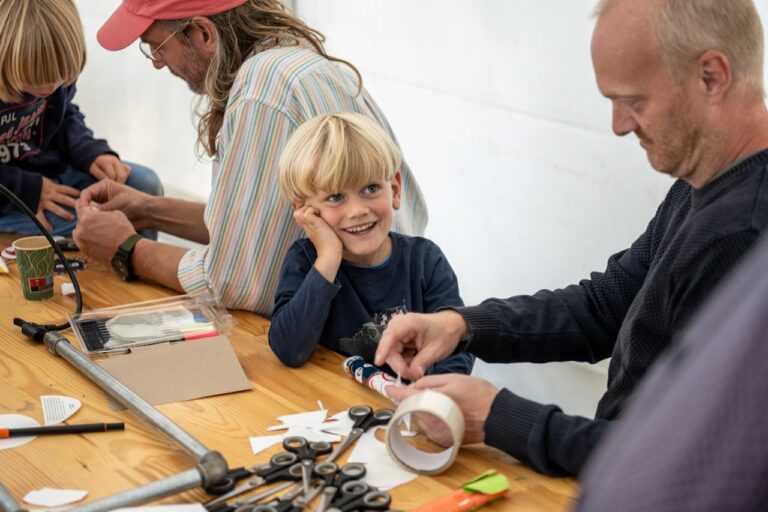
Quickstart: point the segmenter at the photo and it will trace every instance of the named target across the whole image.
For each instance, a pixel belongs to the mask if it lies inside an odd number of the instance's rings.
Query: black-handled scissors
[[[235,486],[238,481],[249,477],[265,465],[260,464],[248,468],[242,467],[236,468],[229,470],[226,477],[216,484],[205,487],[206,492],[213,495],[220,495],[231,491]]]
[[[209,507],[224,502],[233,497],[243,494],[266,484],[282,480],[293,481],[297,481],[301,480],[301,464],[298,463],[298,458],[295,453],[287,452],[279,452],[271,458],[269,464],[258,467],[254,470],[255,477],[212,500],[205,503],[204,506]]]
[[[345,483],[341,487],[341,494],[335,499],[329,512],[347,512],[355,510],[388,510],[391,503],[391,497],[388,493],[374,489],[367,484],[363,482],[353,480]]]
[[[247,503],[242,504],[237,507],[234,512],[301,512],[304,504],[298,504],[294,501],[303,491],[301,486],[296,486],[296,488],[279,497],[266,504],[258,505],[249,499]]]
[[[284,439],[282,444],[285,451],[291,452],[296,454],[300,460],[310,459],[311,460],[316,460],[321,455],[329,454],[332,450],[330,443],[323,441],[309,442],[306,438],[299,436],[292,436]]]
[[[348,463],[340,468],[334,463],[330,462],[324,462],[315,466],[314,471],[315,477],[322,481],[320,488],[323,494],[320,503],[315,510],[323,512],[329,507],[335,496],[339,488],[345,483],[349,481],[362,479],[366,473],[366,469],[364,465],[360,463]]]
[[[331,453],[332,449],[330,443],[324,441],[314,442],[309,442],[306,438],[298,436],[292,436],[284,439],[282,444],[284,449],[297,455],[302,465],[302,483],[304,495],[308,495],[310,491],[310,483],[313,467],[315,462],[320,455],[325,455]]]
[[[345,451],[365,432],[375,426],[386,425],[394,415],[394,410],[385,408],[376,410],[367,405],[357,405],[350,408],[348,412],[349,417],[353,420],[353,427],[348,436],[324,462],[333,462]]]
[[[348,463],[341,467],[334,463],[330,462],[323,462],[315,466],[314,471],[314,476],[322,482],[324,487],[331,486],[339,487],[348,481],[357,480],[364,478],[366,471],[365,465],[361,463]]]

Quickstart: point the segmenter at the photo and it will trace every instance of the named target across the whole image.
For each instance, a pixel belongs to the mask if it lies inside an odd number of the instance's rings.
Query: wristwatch
[[[111,261],[111,265],[116,274],[125,281],[133,281],[138,279],[139,277],[134,271],[133,265],[131,260],[133,252],[138,241],[144,238],[138,234],[133,234],[121,244]]]

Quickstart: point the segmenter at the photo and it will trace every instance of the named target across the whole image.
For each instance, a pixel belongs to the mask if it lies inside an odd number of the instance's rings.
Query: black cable
[[[0,192],[5,196],[24,213],[31,218],[54,249],[57,255],[62,262],[65,269],[70,278],[74,288],[76,297],[76,308],[75,315],[79,315],[82,310],[82,296],[79,284],[69,263],[58,244],[32,211],[12,192],[0,183]],[[21,328],[22,333],[31,339],[37,342],[42,342],[44,336],[47,332],[64,330],[70,327],[70,323],[54,324],[40,324],[33,322],[26,321],[20,318],[14,318],[13,323]]]

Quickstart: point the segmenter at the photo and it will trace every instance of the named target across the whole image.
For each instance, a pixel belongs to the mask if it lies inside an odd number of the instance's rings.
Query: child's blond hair
[[[362,114],[352,113],[337,113],[316,117],[302,124],[291,136],[282,154],[279,164],[279,182],[282,193],[292,204],[300,204],[320,191],[337,192],[349,187],[362,186],[378,181],[391,181],[401,166],[402,156],[394,142],[379,125]]]
[[[76,80],[85,65],[86,53],[83,29],[77,10],[72,0],[0,0],[0,85],[0,102],[13,103],[20,102],[25,88],[46,86],[56,84],[70,85]]]

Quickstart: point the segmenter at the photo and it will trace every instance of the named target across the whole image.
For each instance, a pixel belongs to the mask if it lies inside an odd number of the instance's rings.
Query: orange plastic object
[[[477,492],[468,492],[462,489],[459,489],[434,501],[411,510],[411,512],[465,512],[474,510],[504,495],[506,490],[493,494],[485,494]]]

